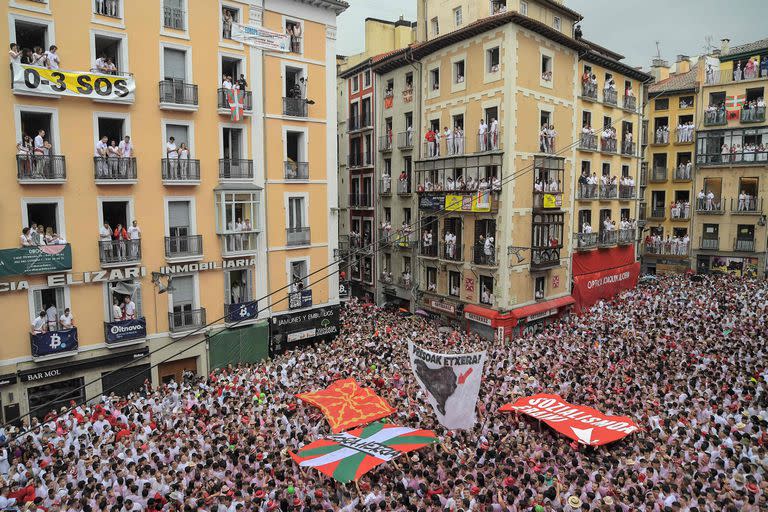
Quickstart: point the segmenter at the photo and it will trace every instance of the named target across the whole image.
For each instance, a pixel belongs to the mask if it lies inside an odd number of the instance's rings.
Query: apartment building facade
[[[147,381],[157,384],[239,361],[252,361],[338,330],[338,276],[318,280],[331,272],[337,232],[335,42],[336,17],[347,5],[333,0],[191,2],[187,0],[155,0],[151,10],[120,0],[115,11],[101,11],[102,2],[13,0],[0,10],[10,22],[3,26],[2,38],[26,48],[58,46],[58,71],[18,63],[0,105],[6,141],[22,142],[21,147],[5,146],[9,171],[1,178],[5,199],[0,207],[4,220],[0,303],[12,318],[0,355],[0,398],[6,422],[28,411],[41,416],[55,406],[95,397],[104,392],[125,392]],[[273,36],[275,47],[252,45],[243,33]],[[231,96],[222,75],[241,81],[245,93]],[[43,226],[40,237],[20,242],[23,227]],[[72,327],[57,319],[68,308],[75,319]],[[36,147],[31,152],[22,147],[25,136]],[[128,152],[115,149],[121,141],[130,143]],[[104,62],[114,63],[114,72],[104,72]],[[44,326],[35,320],[44,310]]]

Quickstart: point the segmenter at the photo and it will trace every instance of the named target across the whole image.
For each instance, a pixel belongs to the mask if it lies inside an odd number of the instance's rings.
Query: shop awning
[[[468,312],[471,320],[471,315],[475,315],[489,319],[494,319],[498,318],[501,314],[499,311],[488,308],[483,307],[473,304],[467,304],[464,308],[465,318]]]
[[[562,307],[574,304],[576,299],[569,295],[558,298],[522,307],[511,311],[512,315],[518,320],[522,320],[526,318],[547,312],[549,310],[556,310]]]

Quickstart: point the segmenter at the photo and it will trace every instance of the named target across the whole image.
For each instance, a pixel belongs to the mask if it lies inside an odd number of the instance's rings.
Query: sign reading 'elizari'
[[[37,95],[60,96],[70,96],[103,100],[134,101],[135,81],[132,76],[123,76],[107,75],[89,72],[65,71],[23,64],[13,63],[13,91]]]

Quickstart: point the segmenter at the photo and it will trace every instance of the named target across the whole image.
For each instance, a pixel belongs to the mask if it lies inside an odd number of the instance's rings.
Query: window
[[[359,90],[359,77],[360,76],[356,75],[355,76],[351,78],[351,84],[352,92],[358,92]]]
[[[309,173],[307,164],[306,147],[306,136],[305,132],[286,131],[285,136],[285,151],[286,159],[285,166],[286,178],[293,179],[309,179]]]
[[[545,55],[541,55],[541,81],[552,83],[553,74],[552,57]]]
[[[405,76],[405,89],[410,91],[413,87],[413,72],[407,72]]]
[[[535,299],[538,300],[545,298],[545,289],[546,281],[545,276],[540,276],[535,278],[534,289],[535,287]]]
[[[458,84],[464,83],[465,79],[465,64],[464,60],[462,60],[454,63],[454,82]]]
[[[431,19],[431,25],[433,36],[435,36],[439,35],[439,24],[438,19],[439,18],[435,17]]]
[[[38,48],[46,51],[52,43],[49,39],[49,26],[45,23],[37,23],[32,21],[16,19],[14,20],[15,36],[14,40],[22,49],[26,48],[34,50]]]
[[[122,18],[122,0],[105,1],[103,0],[94,0],[94,13],[100,15],[115,18]]]
[[[297,292],[307,288],[309,284],[308,273],[308,261],[306,260],[290,261],[290,268],[289,283],[292,292]]]
[[[303,31],[301,21],[285,20],[285,27],[286,33],[290,38],[290,52],[299,54],[303,53],[303,48],[302,43],[303,39],[302,35]]]
[[[178,239],[185,238],[192,234],[191,223],[191,208],[190,201],[168,201],[168,208],[169,237]]]
[[[240,10],[236,8],[228,6],[223,6],[221,14],[222,18],[222,39],[232,39],[232,27],[233,23],[240,23]]]
[[[166,47],[163,47],[163,77],[165,81],[180,82],[184,83],[187,79],[187,64],[186,62],[187,54],[186,50]]]
[[[41,136],[44,142],[50,144],[49,154],[54,155],[59,154],[60,148],[55,147],[58,140],[58,133],[54,132],[55,125],[54,114],[48,112],[26,111],[20,111],[19,118],[21,129],[20,140],[25,137],[29,137],[31,143],[38,135]]]
[[[457,27],[461,26],[463,24],[462,9],[461,7],[458,7],[453,10],[455,25]]]
[[[460,293],[461,279],[461,273],[454,271],[449,271],[448,281],[449,295],[453,297],[459,297]]]
[[[436,292],[437,288],[437,268],[433,267],[427,267],[426,272],[427,290],[431,292]]]
[[[112,232],[116,231],[118,227],[127,229],[133,219],[131,216],[130,205],[129,201],[111,200],[105,200],[101,202],[101,218],[102,224],[108,224]]]
[[[185,0],[163,0],[164,23],[164,27],[179,30],[185,30],[185,25],[186,13],[184,9]]]
[[[664,110],[668,110],[669,106],[669,99],[667,98],[657,98],[655,101],[655,110],[659,111]]]
[[[553,20],[553,25],[556,30],[560,31],[561,29],[561,18],[556,16],[555,16]]]
[[[240,304],[249,302],[254,300],[252,285],[252,269],[240,269],[236,270],[225,271],[225,304]]]
[[[305,197],[290,197],[288,201],[289,210],[288,212],[289,228],[298,229],[306,227],[305,210]]]
[[[498,46],[493,48],[486,50],[486,69],[487,73],[495,73],[499,71],[500,59],[500,50]]]
[[[679,108],[682,109],[692,108],[694,103],[694,97],[692,96],[682,96],[679,100]]]
[[[494,282],[493,277],[485,276],[479,276],[480,288],[480,303],[488,305],[492,305],[494,301]]]
[[[625,178],[629,177],[630,167],[627,165],[622,165],[621,175]]]
[[[440,86],[440,68],[435,68],[430,71],[430,85],[432,90],[435,91],[439,90]]]
[[[371,86],[371,72],[370,70],[366,70],[363,74],[363,88],[367,88]]]
[[[577,227],[580,232],[583,232],[583,228],[586,226],[591,226],[592,222],[591,216],[592,214],[591,210],[585,209],[587,210],[580,210],[578,213],[578,225]]]
[[[177,327],[185,325],[193,325],[191,317],[191,313],[194,308],[195,293],[194,276],[190,275],[183,275],[181,276],[174,276],[171,281],[173,290],[172,293],[172,299],[173,317],[174,323]]]
[[[37,225],[38,233],[44,233],[40,236],[57,235],[60,239],[65,238],[63,216],[63,205],[58,202],[48,202],[41,200],[24,200],[24,210],[25,218],[23,219],[24,225],[31,228]]]
[[[251,192],[247,191],[219,191],[216,195],[216,225],[217,233],[223,234],[237,232],[256,232],[260,230],[260,226],[258,214],[259,210],[260,200],[259,192],[255,191]]]
[[[176,146],[179,147],[183,144],[190,148],[190,153],[192,149],[192,141],[190,137],[190,131],[189,126],[173,124],[165,124],[166,141],[170,141],[172,137]]]
[[[520,5],[520,13],[527,16],[528,14],[528,3],[525,1],[521,0]]]
[[[592,125],[592,119],[591,112],[587,111],[583,111],[582,114],[582,127],[591,127]]]
[[[143,309],[141,285],[140,280],[124,280],[126,281],[111,282],[106,284],[104,288],[106,294],[105,305],[107,309],[106,318],[108,322],[115,322],[127,319],[125,315],[125,310],[126,298],[130,299],[134,304],[135,310],[134,314],[135,318],[143,318]],[[117,308],[113,306],[118,306],[120,311],[118,315]]]

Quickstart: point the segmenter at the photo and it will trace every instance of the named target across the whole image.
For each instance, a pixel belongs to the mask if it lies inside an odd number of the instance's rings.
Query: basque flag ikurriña
[[[232,88],[226,90],[227,97],[227,101],[231,111],[231,119],[234,121],[239,121],[243,118],[244,108],[244,91]]]

